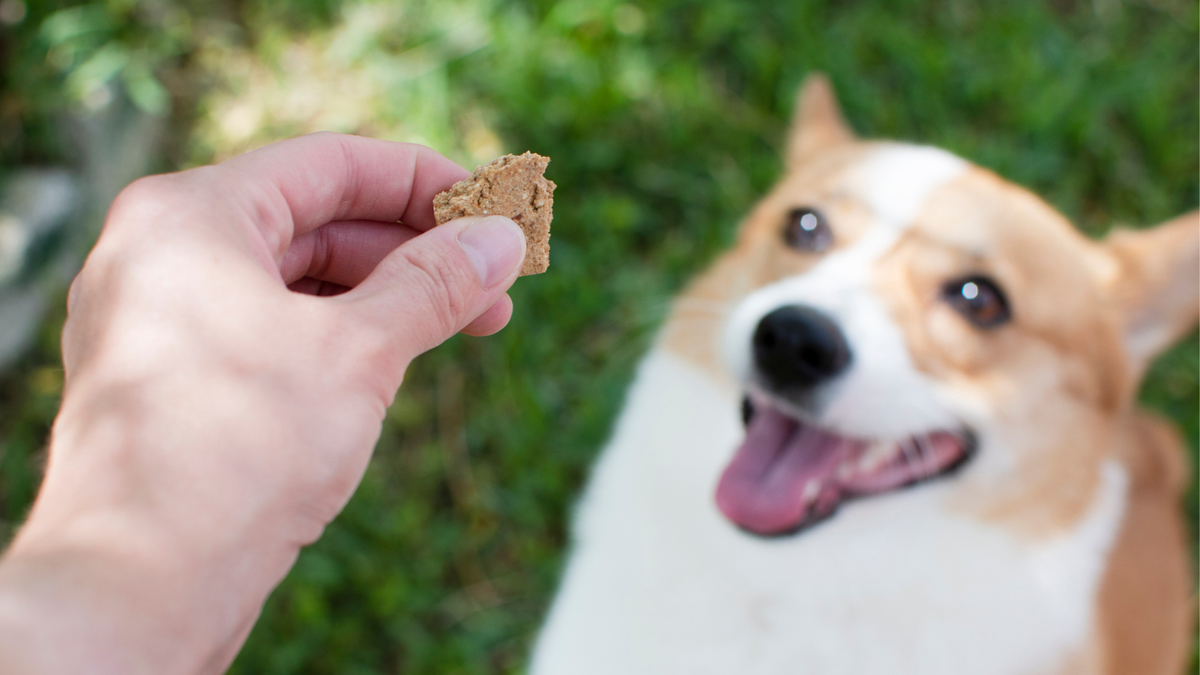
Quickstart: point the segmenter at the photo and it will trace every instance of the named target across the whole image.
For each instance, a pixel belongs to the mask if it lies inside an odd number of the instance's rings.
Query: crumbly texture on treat
[[[527,243],[527,251],[520,277],[545,272],[549,264],[549,241],[555,183],[545,178],[543,174],[550,160],[546,157],[529,152],[519,155],[506,155],[476,169],[472,176],[454,185],[448,190],[437,195],[433,202],[436,221],[439,225],[453,219],[470,215],[500,215],[510,218],[524,230]]]

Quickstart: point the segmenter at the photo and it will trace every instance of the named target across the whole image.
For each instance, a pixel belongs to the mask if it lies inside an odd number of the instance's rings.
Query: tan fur
[[[1183,444],[1176,431],[1162,420],[1143,413],[1129,416],[1120,458],[1130,470],[1131,482],[1128,506],[1122,527],[1110,555],[1100,590],[1097,623],[1098,651],[1109,675],[1173,675],[1183,672],[1194,632],[1194,597],[1188,597],[1192,588],[1183,519],[1178,505],[1186,480]]]
[[[793,168],[801,166],[805,161],[823,150],[848,143],[854,139],[854,135],[842,116],[831,84],[824,75],[818,73],[807,78],[797,96],[788,144],[788,167]]]
[[[837,197],[835,178],[867,151],[863,147],[845,146],[840,149],[828,149],[820,159],[809,163],[793,175],[789,175],[749,215],[740,227],[738,245],[692,283],[677,300],[664,330],[664,340],[669,348],[722,381],[728,379],[720,354],[721,328],[734,304],[754,290],[779,279],[801,273],[817,261],[819,256],[797,252],[778,244],[783,213],[798,204],[817,203],[819,195],[827,195],[832,206],[844,207],[836,212],[844,235],[835,244],[835,248],[848,246],[856,236],[867,228],[869,216],[862,206]],[[821,121],[828,122],[834,118],[823,116]]]
[[[734,297],[744,296],[754,288],[751,276],[745,272],[752,267],[745,262],[746,254],[739,249],[721,259],[705,274],[692,283],[688,290],[675,302],[670,319],[664,327],[661,339],[670,351],[699,367],[716,381],[728,386],[733,385],[721,362],[720,345],[721,329]]]
[[[787,176],[748,216],[740,227],[737,245],[694,281],[677,300],[663,331],[663,340],[667,347],[722,382],[729,380],[720,355],[721,329],[736,302],[758,288],[785,277],[801,273],[817,261],[819,256],[797,252],[778,244],[783,215],[798,204],[821,204],[831,218],[836,217],[840,227],[834,250],[850,245],[869,225],[869,214],[863,206],[839,194],[837,180],[848,167],[870,150],[869,144],[846,145],[825,147],[824,151]],[[817,115],[816,120],[822,124],[838,124],[841,116]],[[821,137],[840,136],[834,130]]]
[[[977,423],[1017,456],[1012,479],[989,482],[963,480],[958,505],[966,511],[1037,536],[1050,536],[1074,525],[1091,503],[1102,463],[1109,454],[1111,416],[1126,404],[1129,394],[1119,321],[1107,313],[1101,294],[1088,282],[1093,244],[1079,235],[1060,215],[1029,193],[979,168],[935,192],[901,242],[880,262],[876,292],[888,302],[918,368],[952,390],[987,402],[988,411]],[[1004,289],[1014,310],[1012,321],[1001,331],[979,331],[961,319],[939,296],[944,282],[974,274],[986,274]]]
[[[1149,230],[1136,231],[1117,229],[1105,240],[1104,247],[1116,264],[1111,267],[1116,271],[1101,278],[1116,309],[1128,318],[1127,334],[1152,333],[1157,337],[1132,355],[1134,374],[1140,378],[1150,356],[1170,345],[1195,325],[1200,315],[1200,212],[1193,211]]]
[[[933,194],[911,228],[876,267],[876,290],[903,331],[915,366],[952,395],[979,402],[979,419],[966,420],[1014,455],[1013,469],[1005,476],[961,482],[955,504],[964,513],[1027,537],[1044,538],[1076,525],[1094,499],[1103,462],[1114,457],[1126,467],[1131,478],[1127,512],[1104,573],[1092,650],[1077,655],[1062,673],[1153,674],[1179,673],[1186,659],[1191,624],[1190,579],[1178,500],[1183,486],[1182,443],[1165,424],[1134,410],[1133,398],[1148,359],[1196,324],[1200,309],[1200,215],[1194,212],[1146,232],[1118,232],[1101,244],[1085,239],[1059,214],[1033,194],[977,167]],[[795,252],[781,243],[786,212],[798,206],[818,207],[834,230],[834,250],[852,244],[868,226],[871,214],[846,186],[847,170],[877,145],[856,140],[842,118],[827,80],[816,76],[803,86],[787,151],[787,174],[743,221],[736,247],[691,285],[677,302],[662,337],[667,348],[732,386],[720,356],[721,329],[734,305],[753,290],[810,268],[821,256]],[[1013,308],[1013,321],[1001,330],[980,332],[941,301],[941,287],[950,280],[979,272],[998,280]],[[1151,336],[1141,349],[1131,335]]]

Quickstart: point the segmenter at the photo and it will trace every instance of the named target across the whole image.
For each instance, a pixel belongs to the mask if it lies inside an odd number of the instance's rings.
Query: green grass
[[[484,339],[457,337],[416,362],[390,414],[374,462],[355,498],[273,595],[233,671],[240,673],[487,673],[518,671],[560,571],[570,507],[620,404],[625,385],[676,289],[730,242],[740,216],[779,174],[778,152],[794,91],[804,75],[817,68],[831,75],[850,121],[861,134],[938,144],[1038,192],[1093,236],[1118,223],[1152,225],[1200,203],[1197,121],[1200,73],[1197,4],[1180,2],[822,2],[655,1],[629,5],[581,0],[466,3],[485,16],[492,40],[478,51],[448,61],[436,75],[448,108],[478,107],[511,150],[531,149],[554,158],[548,174],[558,183],[552,272],[517,282],[513,322],[501,335]],[[14,527],[33,496],[44,438],[56,404],[58,316],[48,323],[39,347],[0,383],[0,525]],[[1154,365],[1141,399],[1178,421],[1196,458],[1200,343],[1195,333]],[[240,27],[251,48],[279,32],[306,30],[338,19],[340,2],[277,2],[182,5],[197,16],[211,14]],[[25,102],[29,119],[62,104],[61,77],[47,74],[35,96],[28,75],[13,75],[11,61],[3,95]],[[195,96],[179,99],[177,157],[204,158],[205,148],[185,134]],[[45,138],[36,147],[0,145],[5,163],[67,156]],[[161,59],[158,71],[188,78],[190,42],[184,37]],[[15,43],[32,55],[40,47],[18,26]],[[1194,485],[1185,502],[1195,531],[1197,497]]]

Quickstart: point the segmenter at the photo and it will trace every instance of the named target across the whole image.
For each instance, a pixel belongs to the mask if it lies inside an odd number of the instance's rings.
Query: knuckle
[[[83,280],[84,272],[82,269],[74,278],[69,285],[67,293],[67,310],[69,315],[76,310],[81,299],[81,295],[83,292],[83,286],[87,283]]]
[[[168,177],[156,175],[137,179],[120,191],[110,208],[108,219],[109,223],[120,221],[140,213],[165,207],[173,190]]]
[[[180,210],[178,199],[178,188],[169,176],[149,176],[138,179],[126,186],[114,199],[110,207],[101,232],[102,238],[114,236],[136,236],[152,223],[158,228],[174,220],[169,215]]]
[[[211,204],[213,196],[222,192],[221,184],[228,182],[220,165],[193,168],[183,172],[145,176],[130,183],[117,194],[109,209],[104,229],[151,220],[159,224],[178,220],[164,217]]]

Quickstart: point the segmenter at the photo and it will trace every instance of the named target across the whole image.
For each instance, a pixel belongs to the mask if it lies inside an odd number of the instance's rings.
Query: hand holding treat
[[[103,232],[71,289],[63,338],[65,392],[50,444],[45,481],[29,518],[0,560],[0,673],[224,673],[249,632],[267,595],[349,499],[369,462],[385,415],[412,359],[458,332],[489,335],[506,325],[513,305],[505,292],[517,277],[526,248],[521,228],[500,215],[468,216],[435,227],[432,198],[469,173],[428,148],[351,136],[316,134],[264,147],[215,166],[141,179],[123,191],[110,210]],[[548,197],[529,212],[549,215]]]
[[[530,152],[519,155],[506,155],[476,169],[471,177],[457,183],[434,198],[435,217],[438,224],[462,217],[476,215],[498,215],[510,218],[524,230],[527,246],[527,252],[520,276],[539,274],[547,270],[549,263],[549,232],[552,215],[553,193],[557,185],[542,176],[550,159]]]

